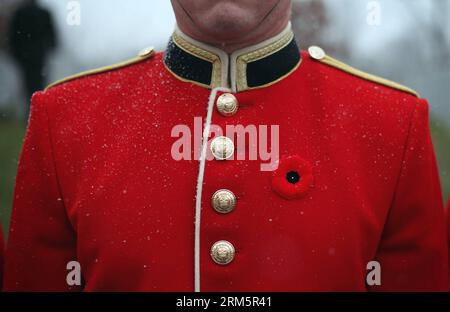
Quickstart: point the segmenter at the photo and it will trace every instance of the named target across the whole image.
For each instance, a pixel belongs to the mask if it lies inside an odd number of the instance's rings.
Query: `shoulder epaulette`
[[[414,90],[395,82],[367,73],[346,64],[340,61],[329,56],[325,53],[323,49],[317,46],[313,46],[308,49],[309,54],[313,59],[328,65],[339,69],[350,74],[372,82],[411,94],[417,97],[421,96]]]
[[[130,65],[135,64],[150,58],[154,55],[154,47],[150,47],[143,50],[139,53],[137,57],[130,59],[126,61],[107,66],[96,69],[85,71],[65,78],[57,81],[47,86],[45,90],[47,90],[53,87],[79,78],[97,74],[114,70],[122,68]]]

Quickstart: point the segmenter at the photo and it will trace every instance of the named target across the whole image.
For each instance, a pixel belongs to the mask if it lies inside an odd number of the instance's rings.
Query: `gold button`
[[[317,60],[321,60],[325,58],[326,56],[326,55],[325,51],[321,48],[317,46],[311,46],[308,50],[309,53],[312,58]]]
[[[211,256],[214,262],[220,265],[227,265],[231,263],[234,259],[235,257],[235,249],[233,245],[229,242],[227,241],[218,241],[212,246],[211,251]]]
[[[219,213],[226,214],[231,212],[235,209],[236,205],[236,197],[233,192],[223,189],[216,192],[215,192],[212,198],[212,205],[215,210]]]
[[[221,136],[214,139],[211,143],[211,150],[216,160],[227,160],[233,157],[235,148],[233,142],[230,138]]]
[[[149,47],[147,48],[146,48],[139,52],[139,57],[144,58],[150,56],[154,53],[154,49],[153,47]]]
[[[218,98],[216,105],[217,105],[217,109],[222,116],[228,117],[232,116],[236,114],[239,106],[237,98],[232,94],[228,93],[225,93]]]

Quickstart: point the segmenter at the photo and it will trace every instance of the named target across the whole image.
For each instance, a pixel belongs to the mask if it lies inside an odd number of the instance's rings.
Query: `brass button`
[[[216,160],[227,160],[233,157],[235,148],[233,142],[230,138],[221,136],[214,139],[211,143],[211,151]]]
[[[225,93],[218,98],[217,103],[216,102],[218,112],[222,115],[226,117],[229,117],[234,115],[237,113],[239,106],[237,98],[232,94],[228,93]]]
[[[309,53],[312,58],[316,60],[321,60],[325,58],[326,56],[326,55],[325,51],[321,48],[317,46],[311,46],[308,50]]]
[[[235,209],[236,205],[236,197],[233,192],[223,189],[214,193],[212,197],[212,205],[215,211],[222,214],[226,214],[231,212]]]
[[[214,262],[220,265],[227,265],[231,263],[234,259],[235,257],[235,249],[233,245],[229,242],[227,241],[218,241],[212,246],[211,251],[211,256]]]

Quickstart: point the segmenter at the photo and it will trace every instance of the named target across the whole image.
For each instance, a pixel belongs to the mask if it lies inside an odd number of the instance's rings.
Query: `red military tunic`
[[[449,197],[447,205],[447,211],[446,209],[447,215],[447,221],[448,219],[447,224],[448,238],[449,254],[449,258],[450,256],[450,197]]]
[[[0,291],[2,288],[3,274],[4,250],[4,242],[3,233],[1,225],[0,226]]]
[[[448,291],[448,259],[442,194],[428,124],[428,104],[405,88],[361,73],[328,57],[318,48],[300,53],[290,31],[229,57],[222,52],[189,39],[178,31],[173,37],[166,52],[153,55],[145,52],[139,60],[65,81],[33,96],[31,118],[19,167],[6,264],[5,287],[11,291],[48,290],[127,291]],[[279,165],[274,172],[261,170],[262,159],[205,159],[211,145],[193,144],[187,154],[194,156],[200,152],[201,159],[174,159],[173,144],[180,138],[172,135],[174,127],[183,125],[194,132],[194,117],[202,118],[208,138],[213,124],[223,129],[228,125],[279,126]],[[82,286],[68,286],[66,264],[71,261],[80,262],[83,279]],[[226,116],[215,107],[223,93],[233,93],[240,106]],[[381,286],[366,285],[367,264],[375,260],[381,264]],[[218,190],[229,190],[221,205],[211,201]],[[243,149],[252,149],[247,142]]]
[[[447,205],[447,209],[448,223],[448,230],[449,244],[450,242],[450,197],[449,197]]]

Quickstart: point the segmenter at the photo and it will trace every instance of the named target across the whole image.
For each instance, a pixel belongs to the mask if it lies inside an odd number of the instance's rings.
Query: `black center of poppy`
[[[298,172],[294,171],[291,171],[287,173],[286,178],[289,183],[294,184],[298,183],[300,180],[300,176]]]

